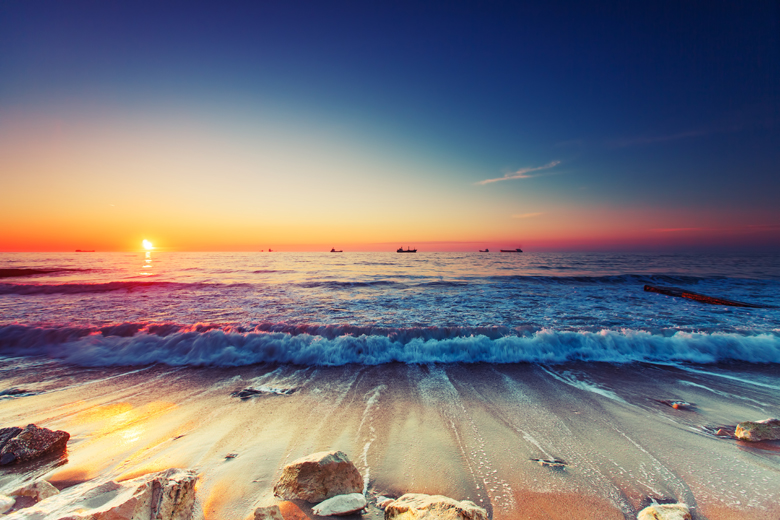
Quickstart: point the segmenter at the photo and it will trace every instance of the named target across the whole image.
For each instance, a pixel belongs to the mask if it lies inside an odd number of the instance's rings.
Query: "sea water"
[[[732,361],[780,363],[780,309],[713,305],[644,291],[644,284],[679,287],[710,296],[780,307],[780,259],[775,255],[750,256],[599,253],[268,253],[181,253],[152,251],[133,253],[1,253],[0,266],[5,276],[0,279],[0,356],[45,356],[87,366],[164,364],[207,366],[236,366],[267,362],[318,365],[405,363],[559,363],[571,361],[716,363]]]

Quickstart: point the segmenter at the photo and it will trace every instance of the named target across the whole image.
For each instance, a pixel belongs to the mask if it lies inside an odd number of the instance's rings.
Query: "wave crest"
[[[338,328],[330,326],[264,326],[259,326],[249,331],[203,324],[184,326],[172,324],[122,324],[98,329],[73,327],[44,328],[15,325],[0,326],[0,356],[45,356],[84,366],[141,365],[160,363],[177,366],[240,366],[261,363],[332,366],[350,364],[375,365],[396,362],[412,364],[445,363],[538,363],[551,364],[575,361],[624,363],[637,362],[678,362],[711,363],[726,361],[742,361],[760,363],[780,363],[780,337],[772,334],[746,336],[730,333],[697,333],[681,332],[665,335],[633,330],[587,332],[542,330],[533,332],[486,330],[484,334],[458,335],[464,330],[424,329],[369,331],[359,334],[347,333],[337,334]]]

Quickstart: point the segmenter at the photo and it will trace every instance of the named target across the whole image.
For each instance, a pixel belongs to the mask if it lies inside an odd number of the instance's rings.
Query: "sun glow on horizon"
[[[144,249],[149,250],[153,250],[154,248],[153,244],[149,241],[145,239],[144,239],[142,243]]]

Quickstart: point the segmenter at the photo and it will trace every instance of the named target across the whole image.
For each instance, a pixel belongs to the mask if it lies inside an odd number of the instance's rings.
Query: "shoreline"
[[[751,518],[776,519],[780,513],[780,493],[773,484],[780,474],[780,443],[751,444],[712,436],[710,428],[773,416],[780,407],[780,379],[770,365],[679,365],[576,363],[550,366],[531,364],[500,365],[478,364],[309,367],[282,365],[255,365],[235,368],[145,367],[84,368],[40,358],[8,358],[0,369],[6,387],[42,393],[0,399],[0,425],[21,427],[29,423],[70,432],[66,465],[56,460],[0,469],[0,493],[35,475],[64,488],[90,479],[122,480],[173,467],[198,471],[196,518],[244,519],[256,505],[275,503],[272,488],[284,465],[309,453],[331,449],[345,451],[367,481],[367,494],[397,496],[408,492],[440,494],[482,505],[494,519],[535,518],[570,518],[574,511],[583,518],[633,518],[648,497],[686,502],[696,518],[729,520],[749,511]],[[655,401],[661,399],[681,399],[695,404],[692,410],[676,410]],[[303,503],[282,509],[286,519],[312,514]],[[243,400],[229,394],[249,387],[269,391]],[[533,458],[565,460],[565,469],[540,466]],[[371,505],[364,519],[382,518],[382,511]]]

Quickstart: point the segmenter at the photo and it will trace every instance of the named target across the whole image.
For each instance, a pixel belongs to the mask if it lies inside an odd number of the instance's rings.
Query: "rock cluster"
[[[738,424],[735,431],[735,437],[741,440],[754,441],[780,440],[780,420],[773,418],[761,421],[753,422],[747,421]]]
[[[299,459],[285,466],[282,475],[274,487],[274,493],[277,497],[289,500],[303,500],[308,502],[317,503],[338,495],[357,493],[362,493],[363,485],[363,480],[358,470],[343,452],[337,451],[319,452]]]
[[[691,515],[688,506],[682,503],[677,503],[675,504],[654,504],[643,509],[637,516],[637,520],[691,520]]]
[[[316,453],[297,460],[285,466],[282,475],[274,487],[274,493],[277,497],[289,500],[303,500],[309,502],[320,502],[311,509],[313,514],[319,516],[336,516],[354,514],[363,511],[368,504],[362,491],[363,481],[357,469],[342,451]],[[396,500],[381,496],[377,498],[377,506],[385,510],[385,520],[488,520],[487,511],[470,501],[458,501],[441,495],[406,494]],[[279,520],[277,516],[278,506],[257,508],[253,517],[247,520]]]
[[[100,484],[89,482],[74,487],[42,500],[34,506],[14,512],[4,518],[8,520],[56,520],[64,518],[77,518],[81,520],[133,520],[138,519],[163,520],[190,520],[195,500],[195,485],[197,477],[193,471],[170,469],[119,483],[111,481]]]
[[[488,520],[487,511],[468,500],[459,501],[440,495],[412,494],[405,494],[385,507],[385,520],[481,520]]]
[[[24,462],[35,459],[47,454],[64,451],[70,436],[67,432],[59,430],[55,431],[38,427],[34,424],[29,424],[24,429],[17,427],[4,428],[0,429],[0,465],[6,465]]]

